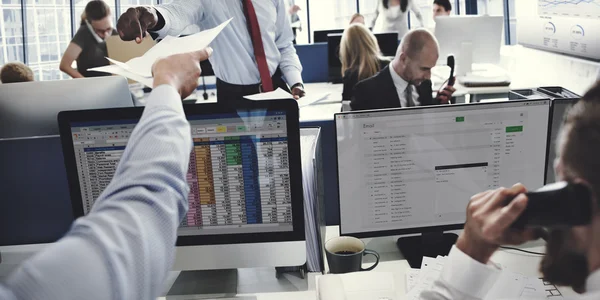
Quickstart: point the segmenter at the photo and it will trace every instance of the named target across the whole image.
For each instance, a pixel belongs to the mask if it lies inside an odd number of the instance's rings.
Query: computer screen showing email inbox
[[[336,115],[341,221],[341,232],[345,234],[460,224],[465,221],[465,212],[469,199],[476,193],[501,186],[509,187],[520,181],[531,189],[543,186],[545,163],[549,109],[548,101],[523,102],[460,106],[452,108],[431,108],[416,110],[402,110]]]

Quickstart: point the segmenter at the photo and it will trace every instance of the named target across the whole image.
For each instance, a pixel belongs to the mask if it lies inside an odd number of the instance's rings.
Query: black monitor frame
[[[553,137],[553,126],[555,121],[554,118],[554,112],[558,104],[562,105],[565,104],[569,106],[569,109],[579,101],[579,98],[564,98],[560,99],[552,99],[551,102],[548,129],[547,147],[546,152],[546,169],[544,175],[544,184],[548,184],[553,182],[548,182],[549,179],[548,176],[549,169],[552,162],[552,158],[550,156],[551,148],[555,147]],[[564,115],[560,117],[561,127],[560,125],[559,130],[562,129],[562,124],[564,117]],[[565,113],[569,111],[567,110]]]
[[[249,101],[234,108],[218,104],[184,105],[185,116],[205,115],[229,113],[235,114],[241,111],[257,110],[272,111],[285,111],[287,124],[290,182],[292,205],[292,217],[293,231],[287,232],[272,232],[212,235],[178,236],[176,246],[189,246],[273,242],[300,241],[305,241],[304,210],[304,199],[303,194],[300,146],[299,113],[297,102],[288,100],[271,100],[267,101]],[[74,111],[66,111],[58,113],[58,120],[64,157],[73,211],[75,218],[82,217],[84,212],[71,130],[71,123],[100,121],[139,120],[143,112],[143,107],[123,108]]]
[[[374,231],[355,233],[342,233],[342,228],[343,216],[341,212],[341,193],[338,193],[338,212],[340,216],[340,221],[339,232],[340,236],[350,236],[358,238],[367,238],[393,236],[423,233],[421,234],[432,233],[437,233],[446,231],[463,229],[464,223],[451,224],[435,226],[420,227],[404,228],[405,229],[400,228],[392,230]],[[517,100],[498,103],[499,102],[479,103],[456,104],[443,106],[427,106],[404,108],[400,108],[373,110],[369,110],[346,112],[336,113],[334,117],[336,123],[338,119],[338,116],[379,112],[387,112],[401,110],[421,110],[446,108],[455,108],[458,106],[476,106],[481,107],[497,105],[503,103],[509,104],[531,102],[538,102],[547,101],[549,107],[551,104],[551,99],[536,99],[534,100]],[[548,150],[546,152],[544,171],[544,177],[545,179],[548,157]],[[336,173],[337,184],[339,189],[340,178],[338,169]],[[337,125],[334,126],[336,138],[338,133]],[[338,146],[336,141],[335,146],[336,156],[338,152]],[[546,144],[546,150],[548,147],[548,138]]]
[[[331,30],[315,30],[313,33],[313,43],[327,43],[329,34],[342,34],[344,30],[345,29],[333,29]]]

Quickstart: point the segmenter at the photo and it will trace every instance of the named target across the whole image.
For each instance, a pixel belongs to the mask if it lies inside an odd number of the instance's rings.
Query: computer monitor
[[[5,84],[0,85],[0,138],[16,138],[37,136],[58,135],[57,115],[59,111],[72,110],[120,107],[130,107],[135,105],[125,77],[119,76],[100,77],[68,80],[29,82]]]
[[[328,35],[331,34],[342,34],[344,31],[344,29],[334,29],[332,30],[315,30],[313,33],[313,43],[327,43],[328,41]]]
[[[550,128],[550,137],[548,149],[548,158],[545,182],[546,184],[556,182],[556,175],[554,171],[554,161],[556,157],[556,144],[557,140],[563,121],[564,116],[568,111],[579,99],[556,99],[552,101],[551,109]]]
[[[187,105],[183,107],[190,123],[194,146],[190,156],[190,163],[187,178],[190,187],[189,202],[189,211],[178,229],[177,251],[174,270],[206,270],[277,266],[300,266],[306,262],[306,250],[301,172],[298,105],[295,101],[278,100],[247,103],[246,107],[230,108],[217,104]],[[59,121],[73,210],[76,217],[82,216],[89,212],[95,201],[112,179],[115,170],[130,136],[142,113],[142,108],[124,108],[118,109],[66,112],[59,114]]]
[[[339,56],[340,46],[342,34],[329,34],[327,38],[328,48],[328,56],[329,78],[331,82],[337,83],[342,82],[341,63]],[[398,33],[378,33],[374,35],[377,39],[380,50],[383,56],[390,57],[394,57],[396,53],[398,45]]]
[[[456,237],[447,235],[447,243],[433,244],[432,239],[444,239],[441,232],[445,230],[461,229],[464,225],[466,208],[470,197],[479,192],[520,182],[532,189],[543,185],[546,162],[546,151],[550,100],[532,100],[497,103],[469,104],[341,113],[335,115],[337,142],[340,207],[340,233],[361,238],[416,233],[435,233],[411,238],[400,238],[399,243],[402,252],[412,266],[419,265],[423,254],[434,257],[447,254]]]
[[[0,187],[4,200],[0,202],[0,246],[48,243],[58,240],[69,228],[73,220],[67,179],[58,128],[57,115],[59,111],[73,109],[102,108],[134,106],[125,77],[116,76],[104,77],[67,80],[0,84]]]
[[[492,64],[497,64],[500,59],[500,49],[502,42],[503,16],[449,16],[436,18],[435,35],[439,43],[440,53],[438,61],[438,65],[445,65],[449,55],[454,55],[459,66],[463,60],[479,64],[487,63]],[[463,54],[461,48],[466,49],[471,49],[470,53],[473,57],[461,57]]]

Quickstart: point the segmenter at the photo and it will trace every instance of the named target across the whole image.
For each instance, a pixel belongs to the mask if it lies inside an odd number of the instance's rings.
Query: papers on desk
[[[546,296],[545,288],[542,280],[535,277],[529,277],[516,273],[504,269],[489,291],[484,299],[544,299]],[[405,299],[419,299],[419,295],[425,290],[429,290],[433,284],[441,275],[445,262],[445,257],[438,256],[437,258],[424,257],[422,262],[421,269],[410,269],[406,274],[406,282],[407,294]]]
[[[275,91],[263,93],[259,93],[252,95],[244,96],[245,99],[257,101],[266,100],[288,99],[294,99],[292,95],[289,93],[278,87]]]
[[[328,93],[318,93],[316,94],[312,93],[308,93],[303,97],[298,100],[298,104],[299,108],[301,108],[307,106],[316,104],[327,99],[331,93],[327,92]]]
[[[195,34],[180,38],[171,36],[166,37],[149,50],[142,56],[131,59],[124,63],[113,59],[107,58],[113,65],[88,69],[91,71],[95,71],[121,75],[141,83],[152,88],[152,67],[155,61],[162,57],[202,50],[208,46],[230,22],[231,18],[229,20],[212,29],[206,30]]]
[[[488,65],[487,67],[479,70],[474,70],[463,76],[457,76],[457,81],[461,84],[466,87],[477,87],[500,86],[509,86],[511,83],[511,78],[505,70],[499,68],[492,65]]]
[[[345,274],[332,274],[320,276],[316,278],[318,300],[342,299],[349,300],[400,300],[402,295],[399,293],[394,280],[394,274],[390,272],[377,272],[372,271],[368,272],[357,272]]]
[[[277,88],[275,91],[263,93],[259,93],[243,97],[249,100],[259,101],[264,100],[289,99],[294,99],[292,95],[280,88]],[[315,104],[328,98],[331,93],[319,93],[315,94],[307,93],[305,96],[297,100],[299,108]]]

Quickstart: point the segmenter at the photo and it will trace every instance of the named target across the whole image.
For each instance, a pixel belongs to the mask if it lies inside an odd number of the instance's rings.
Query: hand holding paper
[[[207,30],[188,36],[180,38],[169,36],[164,39],[149,50],[144,55],[131,59],[125,63],[110,59],[109,60],[115,65],[93,68],[89,70],[115,74],[124,76],[141,83],[152,88],[152,65],[160,58],[178,54],[193,52],[201,50],[207,47],[231,21],[231,19],[212,29]]]

